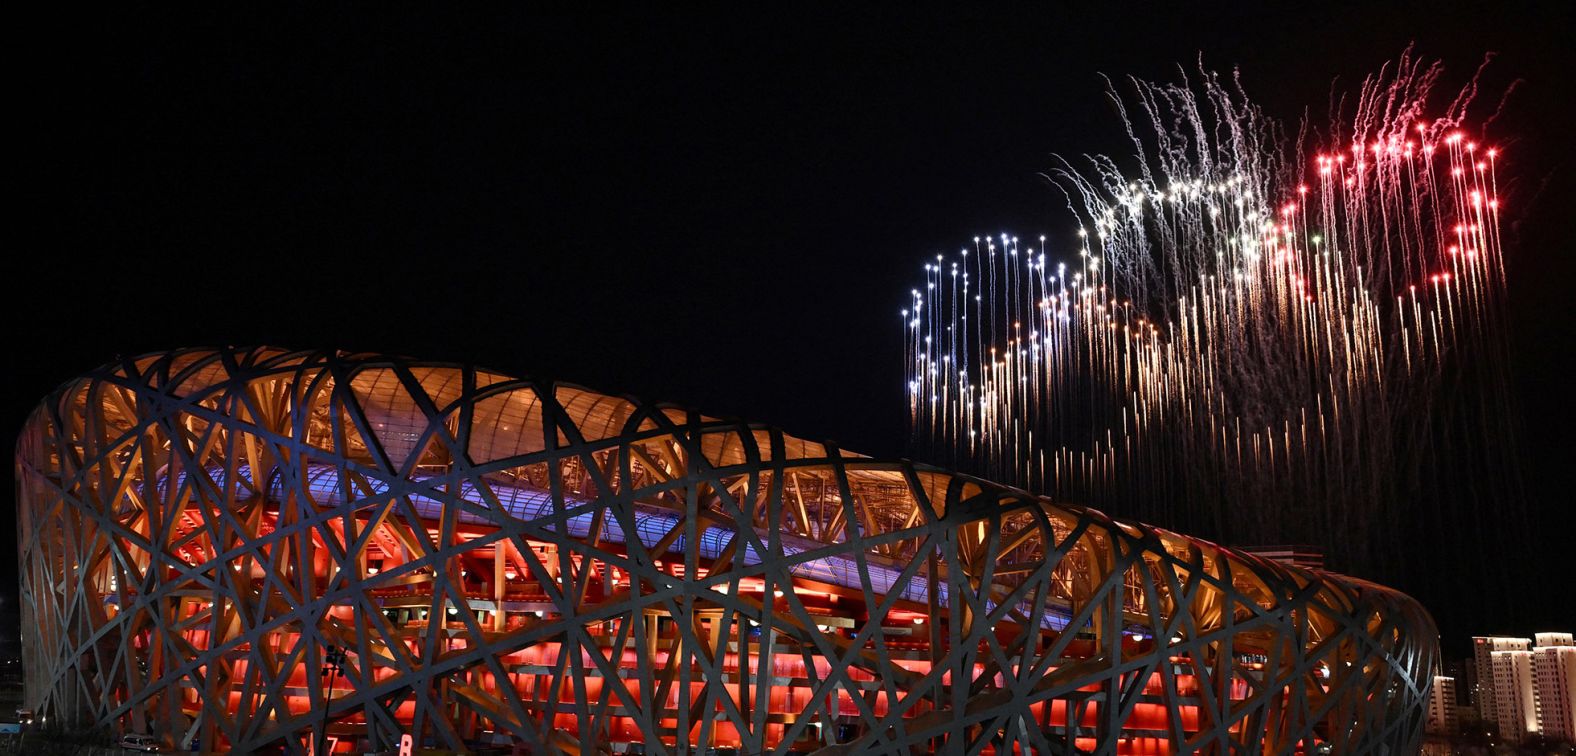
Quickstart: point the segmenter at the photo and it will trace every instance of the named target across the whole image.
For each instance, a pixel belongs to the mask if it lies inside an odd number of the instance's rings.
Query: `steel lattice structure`
[[[1417,746],[1438,645],[1431,618],[1408,596],[1359,580],[1271,563],[1205,542],[909,461],[880,461],[743,422],[460,366],[386,356],[262,349],[186,350],[116,362],[63,386],[30,417],[17,451],[27,704],[49,718],[160,734],[174,744],[224,750],[303,749],[325,714],[339,751],[386,747],[405,732],[452,751],[509,743],[533,752],[678,751],[1047,753],[1408,752]],[[332,691],[317,673],[330,646],[345,650],[342,680]]]

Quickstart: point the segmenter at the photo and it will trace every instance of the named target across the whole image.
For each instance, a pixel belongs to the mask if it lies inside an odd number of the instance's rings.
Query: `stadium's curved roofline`
[[[300,748],[325,712],[341,748],[381,747],[405,730],[448,749],[517,742],[539,750],[718,747],[760,751],[934,748],[1147,751],[1409,747],[1416,744],[1438,647],[1431,620],[1408,596],[1356,579],[1274,563],[1202,541],[908,460],[876,460],[755,424],[465,366],[370,354],[229,348],[164,352],[115,362],[60,387],[30,418],[17,447],[28,705],[65,721],[156,731],[173,745]],[[324,693],[314,677],[329,647],[346,648],[346,687]]]

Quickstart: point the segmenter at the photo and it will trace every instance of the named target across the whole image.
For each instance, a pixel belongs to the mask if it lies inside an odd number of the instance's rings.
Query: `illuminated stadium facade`
[[[447,751],[509,746],[532,752],[696,752],[1213,753],[1407,752],[1417,747],[1438,649],[1432,620],[1410,597],[1360,580],[1271,563],[1190,538],[909,461],[880,461],[755,425],[462,366],[375,355],[237,348],[156,354],[112,364],[65,385],[31,416],[17,449],[27,705],[49,720],[155,734],[173,746],[223,751],[302,750],[321,732],[338,752],[386,749],[404,734]],[[330,648],[344,651],[339,675],[322,676]]]

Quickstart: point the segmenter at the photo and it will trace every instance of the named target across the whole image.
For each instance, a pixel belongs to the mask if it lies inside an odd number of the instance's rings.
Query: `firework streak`
[[[1330,541],[1320,535],[1402,524],[1428,492],[1441,458],[1487,459],[1497,452],[1477,447],[1507,421],[1503,325],[1505,279],[1494,149],[1466,133],[1465,117],[1476,85],[1429,113],[1440,68],[1406,58],[1365,83],[1348,118],[1341,99],[1327,130],[1304,126],[1294,140],[1244,98],[1235,83],[1206,72],[1200,82],[1165,85],[1134,81],[1135,97],[1117,100],[1135,149],[1129,170],[1106,156],[1059,162],[1049,177],[1066,193],[1079,225],[1076,257],[1054,260],[1044,239],[979,238],[953,256],[936,255],[903,313],[912,429],[923,450],[967,469],[1053,496],[1085,500],[1160,522],[1191,522],[1239,542]],[[1360,566],[1379,558],[1363,544],[1331,544],[1332,557]],[[1499,485],[1487,472],[1472,485]]]

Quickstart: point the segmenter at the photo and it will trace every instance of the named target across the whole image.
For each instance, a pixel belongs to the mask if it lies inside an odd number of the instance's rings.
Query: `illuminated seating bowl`
[[[213,751],[304,750],[326,722],[328,747],[346,753],[390,748],[404,734],[447,751],[678,752],[1232,753],[1404,752],[1417,746],[1438,644],[1431,618],[1408,596],[1360,580],[1273,563],[1202,541],[911,461],[882,461],[735,420],[467,367],[386,356],[260,348],[159,353],[108,365],[61,387],[31,415],[17,447],[26,706],[52,721],[158,735],[173,747]],[[346,650],[341,675],[322,676],[328,647]]]

